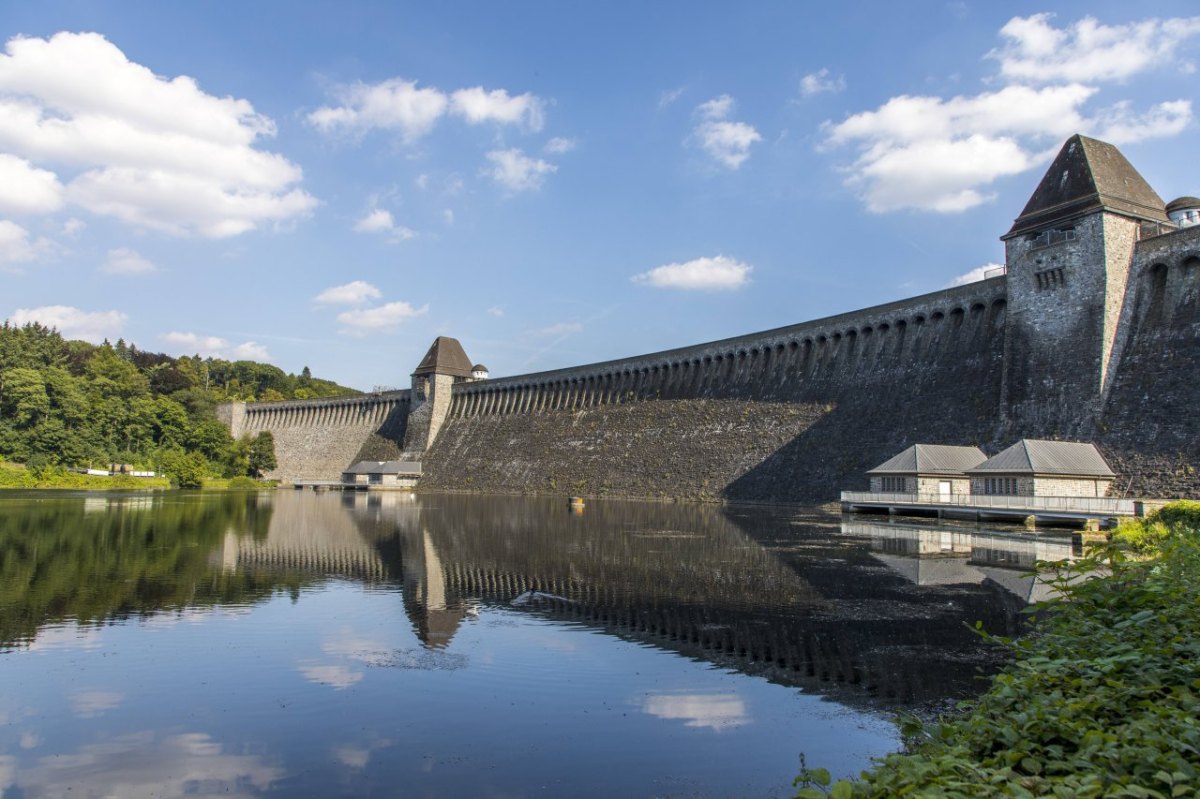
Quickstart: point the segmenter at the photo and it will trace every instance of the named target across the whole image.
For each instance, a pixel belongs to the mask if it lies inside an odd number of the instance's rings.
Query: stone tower
[[[453,338],[440,336],[434,342],[412,375],[411,409],[409,413],[404,444],[404,456],[415,459],[428,449],[436,437],[450,409],[453,383],[472,379],[472,365],[459,341]]]
[[[1163,201],[1114,146],[1076,134],[1065,143],[1010,231],[1005,235],[1007,275],[1007,312],[1002,406],[1009,421],[1030,435],[1068,435],[1085,433],[1098,414],[1102,389],[1109,373],[1132,257],[1144,223],[1168,223]]]

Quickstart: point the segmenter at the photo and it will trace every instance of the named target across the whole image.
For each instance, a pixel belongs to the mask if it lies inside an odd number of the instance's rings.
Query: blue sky
[[[70,337],[124,339],[148,350],[261,359],[363,388],[408,385],[408,375],[435,335],[453,335],[497,377],[631,355],[784,325],[939,289],[1004,257],[998,237],[1008,229],[1062,141],[1076,131],[1115,142],[1165,199],[1200,193],[1196,115],[1200,22],[1180,3],[794,3],[138,3],[6,3],[0,23],[0,316],[55,324]]]

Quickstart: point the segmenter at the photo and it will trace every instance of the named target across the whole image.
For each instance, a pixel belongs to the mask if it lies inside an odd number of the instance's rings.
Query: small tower
[[[1168,203],[1165,210],[1172,223],[1181,228],[1190,227],[1200,224],[1200,199],[1192,196],[1183,196]]]
[[[1001,238],[1006,244],[1007,290],[1005,357],[1002,406],[1008,418],[1029,434],[1062,435],[1089,425],[1098,411],[1102,388],[1108,373],[1133,253],[1144,223],[1168,223],[1163,201],[1113,145],[1077,135],[1067,140],[1010,231]]]
[[[489,370],[484,364],[476,364],[471,367],[471,376],[473,380],[486,380],[489,376]]]
[[[450,409],[453,383],[472,379],[472,365],[459,341],[453,338],[440,336],[434,342],[412,375],[411,402],[404,445],[405,454],[411,456],[420,454],[432,445]]]

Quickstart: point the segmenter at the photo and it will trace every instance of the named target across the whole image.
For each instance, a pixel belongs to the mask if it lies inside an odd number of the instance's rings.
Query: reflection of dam
[[[824,693],[844,685],[850,698],[886,697],[905,701],[972,692],[980,664],[991,663],[965,625],[980,618],[990,630],[1012,633],[1020,603],[994,580],[934,581],[915,593],[859,545],[846,549],[841,538],[823,533],[813,548],[781,553],[772,540],[794,541],[797,534],[786,517],[763,515],[761,522],[736,518],[715,506],[619,502],[594,502],[582,516],[572,516],[562,503],[544,499],[383,494],[320,495],[288,492],[276,496],[269,530],[258,540],[227,536],[221,557],[226,569],[298,571],[400,586],[404,609],[419,638],[428,646],[445,647],[478,605],[493,606],[573,622],[690,657]]]
[[[1068,536],[1022,535],[957,528],[924,527],[843,519],[842,534],[870,539],[871,555],[895,572],[916,585],[980,584],[988,579],[1026,602],[1035,602],[1050,598],[1050,585],[1031,574],[1039,562],[1072,562],[1081,554]]]

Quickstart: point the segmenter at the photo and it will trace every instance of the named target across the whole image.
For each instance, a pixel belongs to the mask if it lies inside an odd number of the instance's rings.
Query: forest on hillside
[[[274,467],[273,443],[267,438],[234,440],[215,414],[216,404],[229,401],[263,401],[340,396],[359,393],[336,383],[312,377],[307,366],[298,377],[269,364],[192,356],[175,357],[141,350],[122,341],[98,345],[63,338],[57,330],[34,323],[18,326],[5,322],[0,328],[0,460],[24,463],[35,469],[66,467],[105,467],[116,462],[165,473],[179,484],[195,484],[200,476],[237,477]]]

